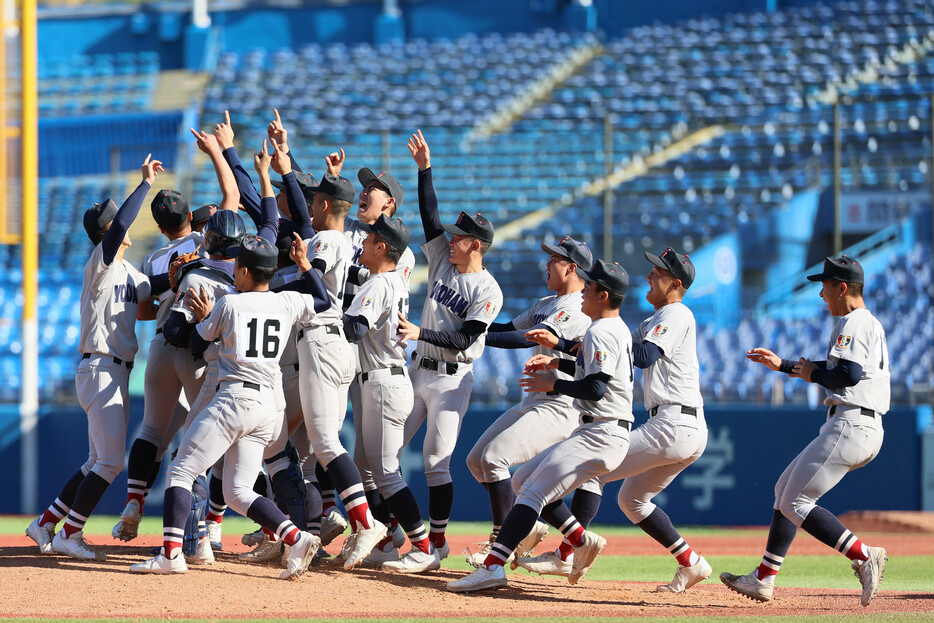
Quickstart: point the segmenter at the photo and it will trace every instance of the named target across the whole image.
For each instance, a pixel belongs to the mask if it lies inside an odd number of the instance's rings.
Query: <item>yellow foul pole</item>
[[[20,411],[21,441],[21,513],[37,513],[38,465],[38,335],[37,312],[38,260],[37,252],[38,202],[38,117],[37,94],[37,33],[36,0],[22,0],[21,29],[22,95],[21,136],[23,293],[24,297],[22,327],[23,343],[22,358],[22,393]]]

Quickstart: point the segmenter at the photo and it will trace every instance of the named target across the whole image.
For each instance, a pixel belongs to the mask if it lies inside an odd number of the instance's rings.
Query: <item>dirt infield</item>
[[[572,587],[562,578],[510,575],[508,589],[466,596],[446,593],[444,583],[465,573],[446,569],[424,576],[396,576],[366,569],[347,572],[329,565],[314,568],[294,582],[278,581],[279,568],[237,562],[236,553],[247,550],[231,535],[213,566],[192,569],[182,576],[139,576],[128,573],[128,566],[145,558],[148,548],[159,544],[158,537],[143,537],[132,546],[117,545],[107,536],[91,540],[105,546],[109,558],[103,563],[83,563],[59,556],[39,557],[34,544],[26,537],[9,537],[0,541],[0,585],[5,596],[0,605],[0,617],[60,617],[64,618],[113,617],[225,618],[360,617],[534,617],[589,616],[623,617],[678,616],[798,615],[863,614],[887,612],[934,612],[934,595],[883,591],[866,610],[859,605],[857,590],[777,588],[775,601],[763,605],[745,599],[712,582],[699,585],[684,595],[655,593],[655,583],[588,581]],[[765,530],[759,534],[730,537],[691,537],[697,550],[725,554],[759,556],[765,540]],[[934,554],[934,535],[886,535],[885,545],[891,555]],[[659,555],[658,546],[645,536],[610,537],[606,554]],[[827,548],[810,538],[795,541],[790,554],[827,553]],[[483,538],[479,536],[451,538],[452,553]],[[549,537],[544,546],[557,545],[557,537]]]

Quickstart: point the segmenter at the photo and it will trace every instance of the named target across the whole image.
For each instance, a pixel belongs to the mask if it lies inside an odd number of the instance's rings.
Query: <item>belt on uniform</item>
[[[112,359],[116,365],[125,365],[128,370],[132,370],[134,365],[133,361],[125,361],[121,359],[116,357],[112,357],[104,355],[97,355],[103,358]],[[82,353],[82,359],[90,359],[94,354],[90,353]]]
[[[627,431],[631,430],[631,422],[622,420],[616,420],[616,424],[627,429]],[[592,416],[584,415],[580,418],[584,424],[593,423],[595,420]]]
[[[341,333],[340,329],[335,325],[330,325],[323,327],[325,333],[333,335],[340,335]],[[306,329],[301,329],[297,333],[297,340],[301,340],[306,332]],[[312,330],[314,329],[307,329],[308,331]]]
[[[871,417],[875,418],[877,414],[873,411],[869,409],[860,407],[860,414],[864,416]],[[828,417],[832,416],[836,413],[838,405],[832,405],[829,410]],[[844,405],[839,405],[841,409],[845,407]],[[851,408],[856,408],[855,406]]]
[[[259,384],[253,382],[243,381],[231,381],[228,383],[235,384],[241,384],[244,388],[249,389],[256,391],[260,391],[261,387]],[[221,383],[218,383],[216,387],[215,391],[219,391],[221,387]]]
[[[439,372],[443,374],[451,375],[456,374],[458,367],[457,363],[446,362],[427,357],[421,356],[417,352],[413,352],[413,360],[418,357],[417,367]]]
[[[696,417],[697,413],[697,409],[693,407],[687,406],[681,406],[680,412],[683,414],[691,415]],[[657,406],[649,410],[649,417],[653,417],[657,414],[659,407]]]
[[[403,367],[396,366],[388,368],[390,375],[404,375],[405,371]],[[360,382],[363,383],[367,382],[373,372],[377,372],[377,369],[369,372],[362,372],[360,375]]]

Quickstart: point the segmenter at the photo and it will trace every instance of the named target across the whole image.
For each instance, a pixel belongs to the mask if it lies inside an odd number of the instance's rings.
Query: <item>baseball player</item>
[[[477,566],[482,564],[515,500],[509,468],[527,461],[554,444],[567,438],[577,425],[578,413],[573,407],[571,398],[564,394],[525,393],[522,401],[499,417],[477,441],[467,457],[467,465],[473,475],[488,491],[493,517],[493,528],[488,542],[477,554],[468,554],[468,562]],[[526,339],[527,331],[540,328],[569,340],[580,341],[590,324],[590,319],[580,310],[584,280],[576,274],[577,267],[590,267],[593,263],[592,253],[586,244],[565,236],[557,245],[542,243],[542,250],[550,255],[546,268],[546,285],[556,294],[541,299],[525,312],[510,322],[492,324],[486,338],[487,346],[506,348],[537,347],[535,353],[573,360],[572,356],[539,345]],[[532,548],[544,537],[548,527],[536,521],[537,538]],[[531,550],[520,548],[519,555],[524,556]]]
[[[362,262],[363,242],[369,233],[360,226],[374,224],[381,214],[392,218],[404,200],[404,189],[392,174],[386,171],[376,174],[368,168],[361,168],[356,176],[363,187],[358,197],[357,219],[345,218],[344,232],[353,249],[353,263],[350,268],[344,294],[344,310],[349,307],[361,285],[366,281],[369,271]],[[380,493],[374,479],[365,466],[367,462],[361,445],[356,445],[354,459],[360,469],[370,508],[376,518],[390,527],[390,534],[372,552],[373,557],[385,556],[385,560],[367,560],[374,563],[398,559],[397,548],[404,544],[405,536]],[[355,351],[357,372],[349,390],[356,438],[362,438],[360,424],[362,420],[359,375],[361,369],[358,355]],[[324,502],[325,516],[321,533],[343,531],[347,526],[337,509],[333,497]],[[402,276],[407,288],[415,262],[414,254],[407,246],[397,263],[396,270]],[[340,150],[327,156],[328,171],[335,175],[340,173],[345,159],[344,150]],[[390,541],[394,546],[389,548]]]
[[[680,593],[710,576],[712,569],[705,559],[697,554],[675,529],[666,513],[652,502],[653,498],[668,486],[678,474],[700,457],[706,447],[707,433],[699,381],[699,365],[696,353],[696,324],[692,313],[681,301],[695,278],[695,268],[689,257],[668,248],[659,256],[644,252],[645,257],[653,266],[647,277],[649,288],[645,298],[655,309],[654,314],[642,322],[633,336],[634,366],[644,369],[644,400],[650,419],[631,433],[629,451],[619,467],[598,479],[604,484],[624,479],[618,498],[619,506],[630,520],[658,542],[675,557],[679,566],[671,583],[656,587],[658,591]],[[557,552],[549,552],[533,558],[518,559],[516,564],[535,572],[568,576],[572,568],[572,547],[564,541]],[[572,515],[563,502],[541,514],[553,525],[561,526]],[[578,490],[574,496],[594,496],[593,515],[599,506],[599,496],[588,490]],[[584,518],[573,515],[583,525],[593,519],[591,514]],[[548,335],[545,344],[553,344],[558,338]],[[533,337],[540,341],[544,336],[540,333]]]
[[[721,574],[720,580],[734,591],[757,601],[771,601],[776,576],[799,527],[849,558],[862,587],[861,605],[868,606],[878,589],[887,559],[885,548],[868,546],[852,533],[830,512],[817,504],[820,497],[835,486],[847,473],[868,464],[879,452],[883,439],[882,416],[888,411],[890,402],[890,381],[889,360],[884,329],[866,307],[863,297],[864,276],[862,267],[855,259],[844,256],[825,259],[822,273],[807,276],[809,280],[822,282],[820,294],[831,315],[837,318],[828,347],[827,360],[813,362],[801,357],[796,361],[782,359],[766,348],[752,348],[746,357],[767,367],[825,387],[826,418],[817,437],[789,464],[776,483],[774,509],[764,556],[756,569],[745,575]]]
[[[87,210],[83,219],[85,230],[95,246],[85,266],[81,302],[81,334],[79,346],[82,356],[76,375],[76,387],[79,400],[88,417],[89,455],[87,460],[66,483],[56,499],[43,514],[27,527],[26,534],[37,543],[41,554],[60,553],[82,560],[104,559],[106,555],[91,548],[83,538],[83,527],[113,480],[123,468],[129,412],[128,381],[137,347],[135,328],[139,301],[161,294],[168,286],[167,274],[150,279],[122,257],[132,243],[128,231],[156,177],[163,169],[160,161],[151,159],[150,153],[142,165],[142,182],[118,209],[110,199]],[[65,517],[63,529],[56,534],[56,524]]]
[[[441,565],[439,554],[431,545],[415,498],[402,478],[399,461],[403,446],[405,421],[412,410],[414,395],[406,366],[406,348],[398,333],[399,316],[408,313],[408,287],[397,267],[398,260],[408,248],[409,232],[401,220],[382,215],[371,225],[360,222],[359,227],[370,234],[364,240],[360,260],[369,272],[369,276],[358,292],[344,316],[344,326],[347,339],[358,344],[362,372],[358,376],[361,392],[361,408],[354,416],[359,419],[357,445],[363,458],[361,469],[370,472],[386,505],[398,519],[412,544],[412,549],[400,559],[394,549],[395,559],[384,560],[383,569],[401,573],[416,573],[439,569]],[[381,550],[375,549],[368,558],[372,563]]]
[[[442,559],[450,553],[445,534],[453,502],[453,484],[450,472],[450,462],[462,421],[467,409],[473,382],[472,361],[481,355],[485,344],[484,335],[503,304],[502,292],[492,275],[483,268],[482,259],[494,239],[493,225],[482,214],[470,215],[462,211],[455,225],[441,225],[435,193],[433,188],[429,147],[420,130],[408,142],[409,149],[419,168],[418,179],[419,208],[426,239],[422,247],[429,264],[429,290],[421,316],[423,329],[400,317],[399,330],[405,338],[419,341],[413,357],[411,377],[415,396],[414,408],[406,422],[405,439],[407,444],[427,418],[427,428],[423,448],[424,464],[429,490],[430,540]],[[453,235],[449,242],[444,232]]]
[[[139,436],[132,444],[127,463],[127,500],[120,519],[112,531],[112,537],[128,542],[136,537],[146,496],[159,472],[163,455],[183,423],[190,403],[195,400],[200,390],[204,372],[204,360],[194,361],[187,347],[187,339],[171,341],[162,332],[171,312],[175,292],[167,291],[159,299],[156,333],[151,343],[145,376],[145,396],[143,420]],[[162,233],[170,240],[168,244],[146,257],[140,270],[148,275],[167,272],[169,266],[178,256],[198,251],[203,242],[202,234],[192,231],[193,217],[186,200],[177,190],[161,190],[152,201],[151,212]],[[240,197],[233,176],[213,135],[192,131],[200,149],[212,159],[220,182],[223,198],[220,208],[236,212]],[[179,395],[184,394],[184,403],[179,405]],[[242,222],[237,238],[244,233]],[[214,253],[222,253],[225,248],[216,248]]]
[[[184,522],[190,508],[191,486],[195,478],[224,456],[224,479],[225,497],[234,509],[277,534],[288,546],[288,563],[280,578],[287,579],[301,574],[306,570],[319,545],[317,537],[301,531],[269,500],[256,494],[252,487],[261,463],[264,449],[282,426],[281,399],[277,390],[280,383],[278,361],[290,328],[297,321],[307,322],[330,303],[316,273],[309,271],[303,276],[314,294],[310,297],[291,292],[278,294],[269,292],[268,285],[278,263],[278,252],[269,242],[255,235],[247,235],[227,252],[237,258],[234,270],[235,285],[240,294],[222,297],[216,304],[195,290],[186,292],[187,304],[200,322],[191,338],[191,351],[196,355],[203,352],[212,341],[220,340],[218,356],[219,382],[214,399],[194,419],[183,437],[178,454],[169,468],[164,507],[164,544],[159,555],[130,567],[131,572],[163,574],[187,572],[187,565],[180,553]]]
[[[354,375],[354,359],[352,346],[344,339],[342,317],[343,292],[352,256],[351,247],[343,233],[344,220],[355,196],[353,184],[345,178],[328,173],[314,190],[312,225],[316,233],[308,243],[308,258],[313,268],[321,275],[332,302],[331,308],[317,315],[312,322],[298,326],[297,344],[301,374],[299,387],[306,431],[310,438],[315,457],[333,481],[349,517],[353,533],[345,542],[341,552],[345,570],[353,569],[387,533],[387,526],[374,518],[369,508],[359,471],[340,441],[339,433],[346,411],[349,385]],[[297,197],[294,185],[287,185],[286,190],[296,229],[301,230],[306,224],[308,216],[304,197]]]
[[[587,282],[582,295],[581,311],[593,320],[583,339],[576,361],[536,354],[526,364],[526,376],[519,382],[529,392],[558,392],[575,398],[574,405],[581,415],[580,424],[567,439],[553,445],[520,467],[513,476],[513,485],[517,492],[515,504],[504,521],[501,530],[484,563],[470,574],[447,584],[449,592],[466,592],[506,586],[506,578],[504,566],[522,539],[529,534],[545,506],[556,501],[588,480],[602,476],[616,468],[626,456],[633,417],[632,410],[633,369],[631,336],[627,326],[619,315],[619,308],[628,288],[629,278],[620,265],[598,260],[589,272],[577,267],[577,274]],[[575,548],[573,567],[568,579],[574,584],[585,574],[606,543],[605,539],[583,528],[573,518],[560,529]],[[558,379],[549,371],[558,369],[567,374],[574,373],[574,381]]]
[[[209,218],[218,208],[217,204],[205,204],[191,212],[191,229],[196,232],[201,233],[206,225]]]

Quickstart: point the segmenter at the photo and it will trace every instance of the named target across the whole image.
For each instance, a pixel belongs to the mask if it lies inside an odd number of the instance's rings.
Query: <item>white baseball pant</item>
[[[89,455],[81,469],[84,474],[93,471],[110,484],[124,467],[127,431],[129,420],[129,398],[128,389],[129,371],[124,363],[116,364],[113,357],[93,354],[88,358],[82,359],[76,372],[76,389],[79,402],[87,415],[88,421]]]

